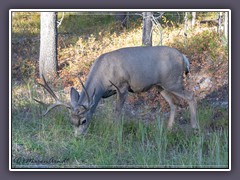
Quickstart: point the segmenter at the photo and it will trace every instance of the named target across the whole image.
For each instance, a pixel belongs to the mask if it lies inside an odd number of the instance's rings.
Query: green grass
[[[61,35],[62,33],[82,35],[86,33],[91,33],[95,34],[101,31],[105,27],[114,23],[114,17],[110,15],[93,14],[85,13],[80,14],[76,13],[65,12],[63,20],[61,25],[58,30],[58,31]],[[14,12],[14,14],[12,17],[12,29],[13,37],[16,37],[21,36],[19,37],[25,36],[29,37],[39,35],[40,31],[40,12]],[[58,19],[59,21],[62,17],[62,13],[60,11],[58,14]]]
[[[114,20],[113,16],[99,15],[94,15],[84,14],[80,15],[72,14],[65,13],[64,18],[64,23],[60,27],[59,32],[62,33],[69,33],[69,32],[81,35],[84,33],[89,32],[95,33],[100,31],[101,30],[110,23],[112,23]],[[59,16],[60,17],[61,17],[60,13]]]
[[[228,122],[227,113],[220,109],[215,109],[203,106],[198,108],[198,119],[202,130],[197,134],[190,130],[190,127],[183,127],[177,124],[172,132],[166,131],[166,120],[161,118],[161,116],[157,116],[155,121],[146,123],[139,119],[132,119],[123,116],[122,120],[118,121],[114,120],[112,110],[112,98],[104,104],[104,108],[99,108],[92,121],[86,135],[79,138],[75,138],[70,124],[68,121],[68,112],[63,108],[57,108],[52,111],[45,117],[40,116],[44,109],[32,100],[33,96],[42,99],[47,96],[40,92],[35,90],[37,88],[30,83],[17,86],[13,86],[12,99],[12,168],[32,168],[36,167],[51,168],[134,168],[138,167],[145,168],[228,168],[228,126],[221,126],[222,128],[211,130],[211,124],[216,122],[212,121],[215,111],[219,111],[223,114],[221,121]],[[184,113],[183,117],[188,115],[188,113]]]
[[[12,33],[13,37],[24,37],[22,36],[29,37],[39,35],[40,31],[40,13],[38,12],[14,12],[14,13],[12,16]]]

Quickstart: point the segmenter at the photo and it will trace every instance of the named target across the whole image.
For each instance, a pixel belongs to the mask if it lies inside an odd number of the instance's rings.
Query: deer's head
[[[78,136],[85,133],[87,128],[88,128],[89,123],[92,116],[91,108],[92,108],[94,104],[95,90],[94,91],[91,97],[91,99],[87,91],[80,78],[78,77],[85,93],[87,99],[87,103],[82,104],[82,103],[78,101],[80,100],[80,96],[76,89],[72,87],[70,93],[70,100],[71,100],[70,104],[65,103],[60,101],[51,88],[50,88],[45,79],[42,75],[44,84],[38,84],[45,88],[53,98],[57,101],[53,104],[48,106],[47,109],[43,115],[45,116],[48,112],[58,106],[62,106],[66,107],[69,111],[70,117],[70,121],[73,126],[75,136]],[[46,104],[36,99],[33,99],[39,103],[44,104]]]

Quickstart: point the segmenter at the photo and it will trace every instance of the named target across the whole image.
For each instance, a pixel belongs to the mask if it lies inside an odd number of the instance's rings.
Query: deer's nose
[[[83,125],[87,122],[85,118],[84,120],[81,121],[81,125]]]

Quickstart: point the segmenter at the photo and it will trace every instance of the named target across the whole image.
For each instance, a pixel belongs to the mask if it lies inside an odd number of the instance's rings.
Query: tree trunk
[[[153,14],[152,12],[143,12],[143,29],[142,40],[142,44],[146,46],[152,46],[152,23],[151,18]]]
[[[185,21],[184,30],[184,47],[186,51],[187,48],[187,37],[188,23],[188,12],[185,12],[185,18],[184,16]]]
[[[220,35],[221,34],[222,20],[222,12],[219,12],[218,26],[218,34]]]
[[[228,12],[225,12],[224,15],[224,34],[226,39],[228,39]]]
[[[57,26],[57,13],[55,12],[41,12],[41,17],[40,38],[40,47],[39,68],[39,73],[41,79],[43,74],[47,80],[51,80],[57,76]]]
[[[192,12],[192,27],[196,26],[195,25],[196,19],[196,12]]]

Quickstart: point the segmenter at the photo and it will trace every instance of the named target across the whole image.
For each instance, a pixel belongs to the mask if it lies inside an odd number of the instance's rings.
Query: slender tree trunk
[[[152,46],[152,23],[151,18],[153,14],[152,12],[143,12],[143,29],[142,40],[142,44],[146,46]]]
[[[57,76],[57,65],[58,67],[57,60],[57,13],[55,12],[41,12],[41,17],[40,38],[40,47],[39,68],[39,74],[41,79],[43,74],[47,80],[51,80]]]
[[[219,12],[218,26],[218,33],[220,36],[221,32],[222,20],[222,12]]]
[[[196,19],[196,12],[192,12],[192,27],[196,26],[195,25]]]
[[[224,34],[226,39],[228,39],[228,12],[225,12],[224,15]]]
[[[184,47],[186,51],[187,48],[187,37],[188,23],[188,12],[185,12],[185,18],[184,16],[185,21],[184,30]]]

